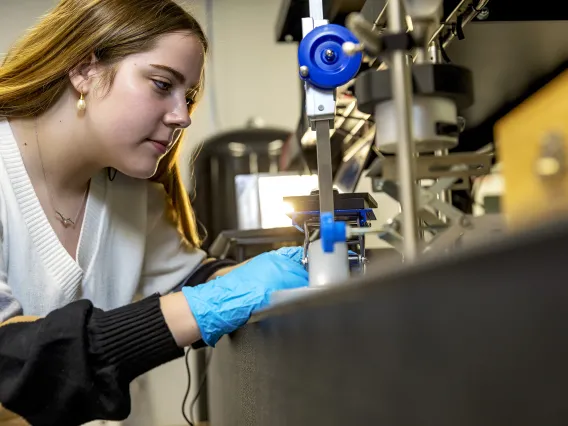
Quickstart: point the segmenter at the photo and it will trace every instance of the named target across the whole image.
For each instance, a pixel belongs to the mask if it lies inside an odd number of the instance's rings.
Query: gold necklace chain
[[[83,209],[86,198],[88,193],[89,186],[88,184],[83,196],[82,201],[77,213],[73,219],[64,215],[55,207],[46,174],[42,157],[39,141],[38,132],[37,119],[36,117],[35,124],[35,129],[36,143],[38,151],[40,162],[42,169],[44,179],[49,197],[50,201],[50,204],[54,211],[57,220],[60,221],[65,228],[69,227],[74,228]]]

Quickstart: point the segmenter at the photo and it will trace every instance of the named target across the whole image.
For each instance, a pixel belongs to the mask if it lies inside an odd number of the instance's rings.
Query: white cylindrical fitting
[[[440,125],[457,126],[457,108],[455,103],[450,99],[439,97],[428,97],[414,96],[412,110],[413,136],[416,152],[433,152],[437,150],[454,148],[458,143],[458,134],[446,134],[440,131]],[[376,133],[376,144],[380,151],[391,154],[396,153],[398,148],[398,136],[396,116],[397,112],[393,101],[389,100],[378,104],[375,109]]]
[[[309,283],[309,287],[317,287],[347,281],[349,277],[349,266],[348,251],[346,243],[335,243],[333,253],[328,253],[324,252],[321,242],[319,239],[310,243],[308,250],[308,261]]]

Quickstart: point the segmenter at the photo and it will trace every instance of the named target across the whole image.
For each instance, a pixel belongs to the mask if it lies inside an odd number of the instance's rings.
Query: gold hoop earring
[[[84,111],[86,108],[86,101],[85,101],[83,93],[81,91],[81,95],[80,98],[77,102],[77,109],[80,111]]]

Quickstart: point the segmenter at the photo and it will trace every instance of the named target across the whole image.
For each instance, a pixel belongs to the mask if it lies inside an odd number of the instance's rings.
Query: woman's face
[[[199,83],[204,60],[203,46],[197,37],[181,32],[161,36],[153,50],[125,58],[119,65],[111,88],[107,95],[104,87],[86,96],[87,106],[86,118],[88,122],[89,132],[94,135],[101,146],[105,163],[123,173],[132,177],[144,179],[151,177],[155,172],[159,161],[170,149],[180,129],[188,127],[191,123],[188,110],[193,99],[187,93]]]

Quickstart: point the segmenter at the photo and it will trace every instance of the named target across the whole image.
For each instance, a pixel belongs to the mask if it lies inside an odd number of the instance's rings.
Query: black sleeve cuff
[[[59,425],[66,426],[83,424],[96,419],[124,420],[130,412],[129,384],[136,377],[160,365],[183,355],[183,350],[177,346],[162,314],[159,296],[155,295],[139,302],[105,312],[96,308],[87,300],[79,300],[52,312],[42,319],[28,323],[15,323],[0,327],[0,403],[35,426]]]
[[[156,294],[139,302],[105,312],[98,310],[93,316],[89,326],[92,343],[91,347],[97,348],[98,361],[105,365],[115,367],[120,380],[127,383],[150,370],[183,355],[183,349],[178,347],[166,323],[161,310],[159,295]]]

